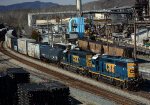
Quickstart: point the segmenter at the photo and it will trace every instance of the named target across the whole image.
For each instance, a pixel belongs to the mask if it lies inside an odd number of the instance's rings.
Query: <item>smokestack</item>
[[[80,0],[76,0],[77,11],[79,16],[81,16],[82,12],[82,1]]]
[[[149,4],[148,6],[148,10],[149,14],[148,12],[149,16],[150,16],[150,0],[148,0]]]

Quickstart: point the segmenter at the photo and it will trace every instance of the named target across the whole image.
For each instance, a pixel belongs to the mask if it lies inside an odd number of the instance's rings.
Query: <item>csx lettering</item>
[[[92,61],[90,60],[87,61],[87,66],[90,67],[92,67]]]
[[[79,57],[77,56],[73,56],[73,61],[77,63],[79,62]]]
[[[113,64],[106,64],[106,69],[109,73],[110,72],[114,73],[115,72],[114,69],[115,65]]]

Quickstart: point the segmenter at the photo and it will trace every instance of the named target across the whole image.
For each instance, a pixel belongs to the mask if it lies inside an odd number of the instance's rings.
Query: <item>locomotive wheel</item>
[[[99,81],[99,74],[96,75],[96,80]]]
[[[64,69],[64,65],[62,64],[60,64],[60,66],[63,70]]]
[[[61,63],[60,62],[56,62],[56,63],[60,68]]]
[[[116,86],[116,81],[114,79],[112,82],[112,85]]]
[[[80,70],[77,72],[81,75],[82,75],[82,71]]]
[[[129,83],[128,82],[126,89],[130,91],[131,91],[131,87]]]
[[[65,71],[66,70],[69,70],[69,66],[64,66]]]
[[[92,72],[92,78],[98,81],[99,79],[99,75],[97,74],[93,74]]]
[[[101,78],[100,75],[98,75],[97,80],[98,81],[102,80],[99,78]]]
[[[79,69],[78,70],[77,68],[76,73],[79,74]]]
[[[126,87],[125,83],[121,83],[120,86],[121,89],[125,89]]]
[[[89,70],[85,70],[85,74],[88,78],[89,72]]]
[[[82,73],[83,76],[86,76],[87,75],[86,70],[83,70]]]
[[[92,78],[92,76],[91,72],[88,72],[87,75],[87,77]]]
[[[94,79],[95,79],[94,75],[95,74],[91,73],[91,78]]]
[[[123,89],[123,85],[121,83],[120,88]]]

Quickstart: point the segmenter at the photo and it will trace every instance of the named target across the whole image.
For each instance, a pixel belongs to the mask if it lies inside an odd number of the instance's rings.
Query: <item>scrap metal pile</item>
[[[30,84],[18,85],[18,93],[19,101],[19,105],[44,105],[42,104],[47,105],[69,105],[68,97],[69,95],[69,88],[64,85],[62,85],[59,83],[57,82],[53,82],[55,83],[43,83],[39,84],[33,83]]]
[[[70,92],[69,91],[69,87],[66,86],[61,83],[55,81],[51,82],[42,83],[36,84],[38,83],[30,83],[30,73],[21,68],[10,68],[5,72],[1,72],[0,75],[0,105],[69,105],[69,96]]]

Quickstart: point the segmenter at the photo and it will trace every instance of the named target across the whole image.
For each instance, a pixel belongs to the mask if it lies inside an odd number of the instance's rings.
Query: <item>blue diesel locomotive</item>
[[[63,55],[63,59],[61,62],[61,66],[65,68],[70,70],[70,69],[74,70],[74,72],[80,73],[80,74],[89,76],[90,77],[95,78],[98,80],[103,80],[106,82],[108,82],[116,86],[120,86],[121,88],[125,88],[133,90],[138,88],[140,83],[142,82],[142,78],[139,75],[137,62],[133,59],[126,58],[122,57],[111,56],[107,55],[103,55],[101,56],[97,54],[98,55],[94,55],[93,53],[77,50],[71,50],[69,51],[65,51]]]

